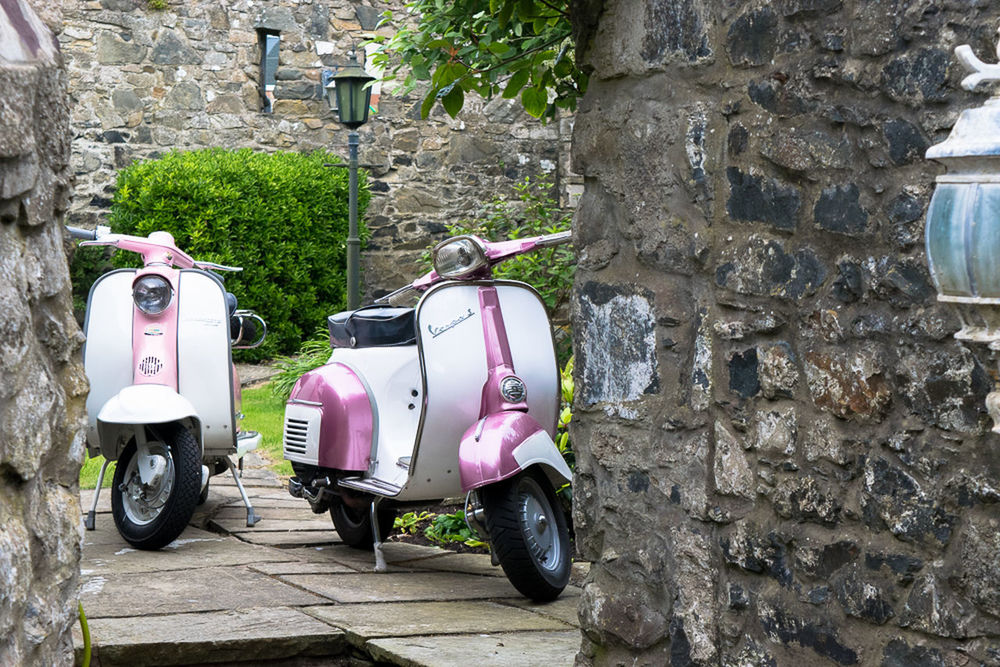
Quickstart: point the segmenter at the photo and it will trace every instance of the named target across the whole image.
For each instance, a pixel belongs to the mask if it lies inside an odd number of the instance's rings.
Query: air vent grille
[[[309,421],[292,418],[287,418],[284,427],[284,449],[288,452],[303,455],[307,452],[309,429]]]
[[[142,359],[138,365],[138,369],[141,374],[148,377],[156,375],[163,369],[163,362],[158,358],[154,356],[149,356]]]

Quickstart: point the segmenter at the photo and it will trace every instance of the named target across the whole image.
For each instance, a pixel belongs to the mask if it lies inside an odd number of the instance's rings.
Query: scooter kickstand
[[[383,551],[381,538],[377,516],[377,510],[381,497],[372,501],[370,509],[370,514],[373,536],[373,549],[375,557],[375,572],[380,573],[387,572],[387,565]]]
[[[95,531],[96,515],[96,511],[105,473],[111,461],[107,459],[105,459],[100,470],[94,491],[94,495],[91,509],[88,513],[84,523],[86,530],[91,531]]]
[[[253,506],[252,506],[243,486],[235,464],[230,457],[226,457],[226,459],[244,503],[247,508],[247,527],[252,527],[263,518],[255,513]]]

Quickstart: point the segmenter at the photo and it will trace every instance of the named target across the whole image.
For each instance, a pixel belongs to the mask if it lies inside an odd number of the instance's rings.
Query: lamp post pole
[[[358,308],[360,304],[359,282],[360,248],[360,241],[358,229],[358,157],[359,135],[356,131],[351,130],[348,135],[349,159],[349,226],[347,242],[347,301],[348,309],[353,310]]]
[[[341,122],[350,130],[348,136],[349,159],[348,163],[349,177],[349,225],[347,243],[347,305],[352,311],[360,306],[360,242],[358,226],[358,158],[359,136],[357,129],[367,121],[371,94],[369,83],[375,80],[357,62],[356,56],[352,51],[348,64],[337,73],[329,76],[324,72],[323,85],[331,109],[336,110]]]

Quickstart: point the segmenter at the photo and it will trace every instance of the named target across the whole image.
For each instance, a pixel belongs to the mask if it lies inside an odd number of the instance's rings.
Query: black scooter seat
[[[328,317],[328,323],[331,347],[355,348],[408,345],[416,343],[415,309],[410,308],[383,306],[371,306],[352,311],[344,311]]]

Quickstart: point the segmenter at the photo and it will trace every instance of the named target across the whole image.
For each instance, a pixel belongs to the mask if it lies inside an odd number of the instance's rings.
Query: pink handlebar
[[[89,246],[108,245],[142,255],[144,265],[157,264],[163,264],[179,268],[197,268],[227,271],[240,271],[240,267],[231,267],[213,263],[197,261],[175,246],[174,238],[168,232],[159,231],[151,233],[148,237],[141,237],[118,234],[104,234],[93,240],[81,241],[80,246]]]
[[[497,242],[490,242],[474,237],[484,248],[489,267],[494,266],[507,259],[542,248],[555,246],[571,241],[571,231],[565,231],[552,234]],[[442,279],[436,271],[433,270],[415,280],[403,290],[411,290],[424,291]],[[394,295],[390,294],[382,298],[387,299]]]

